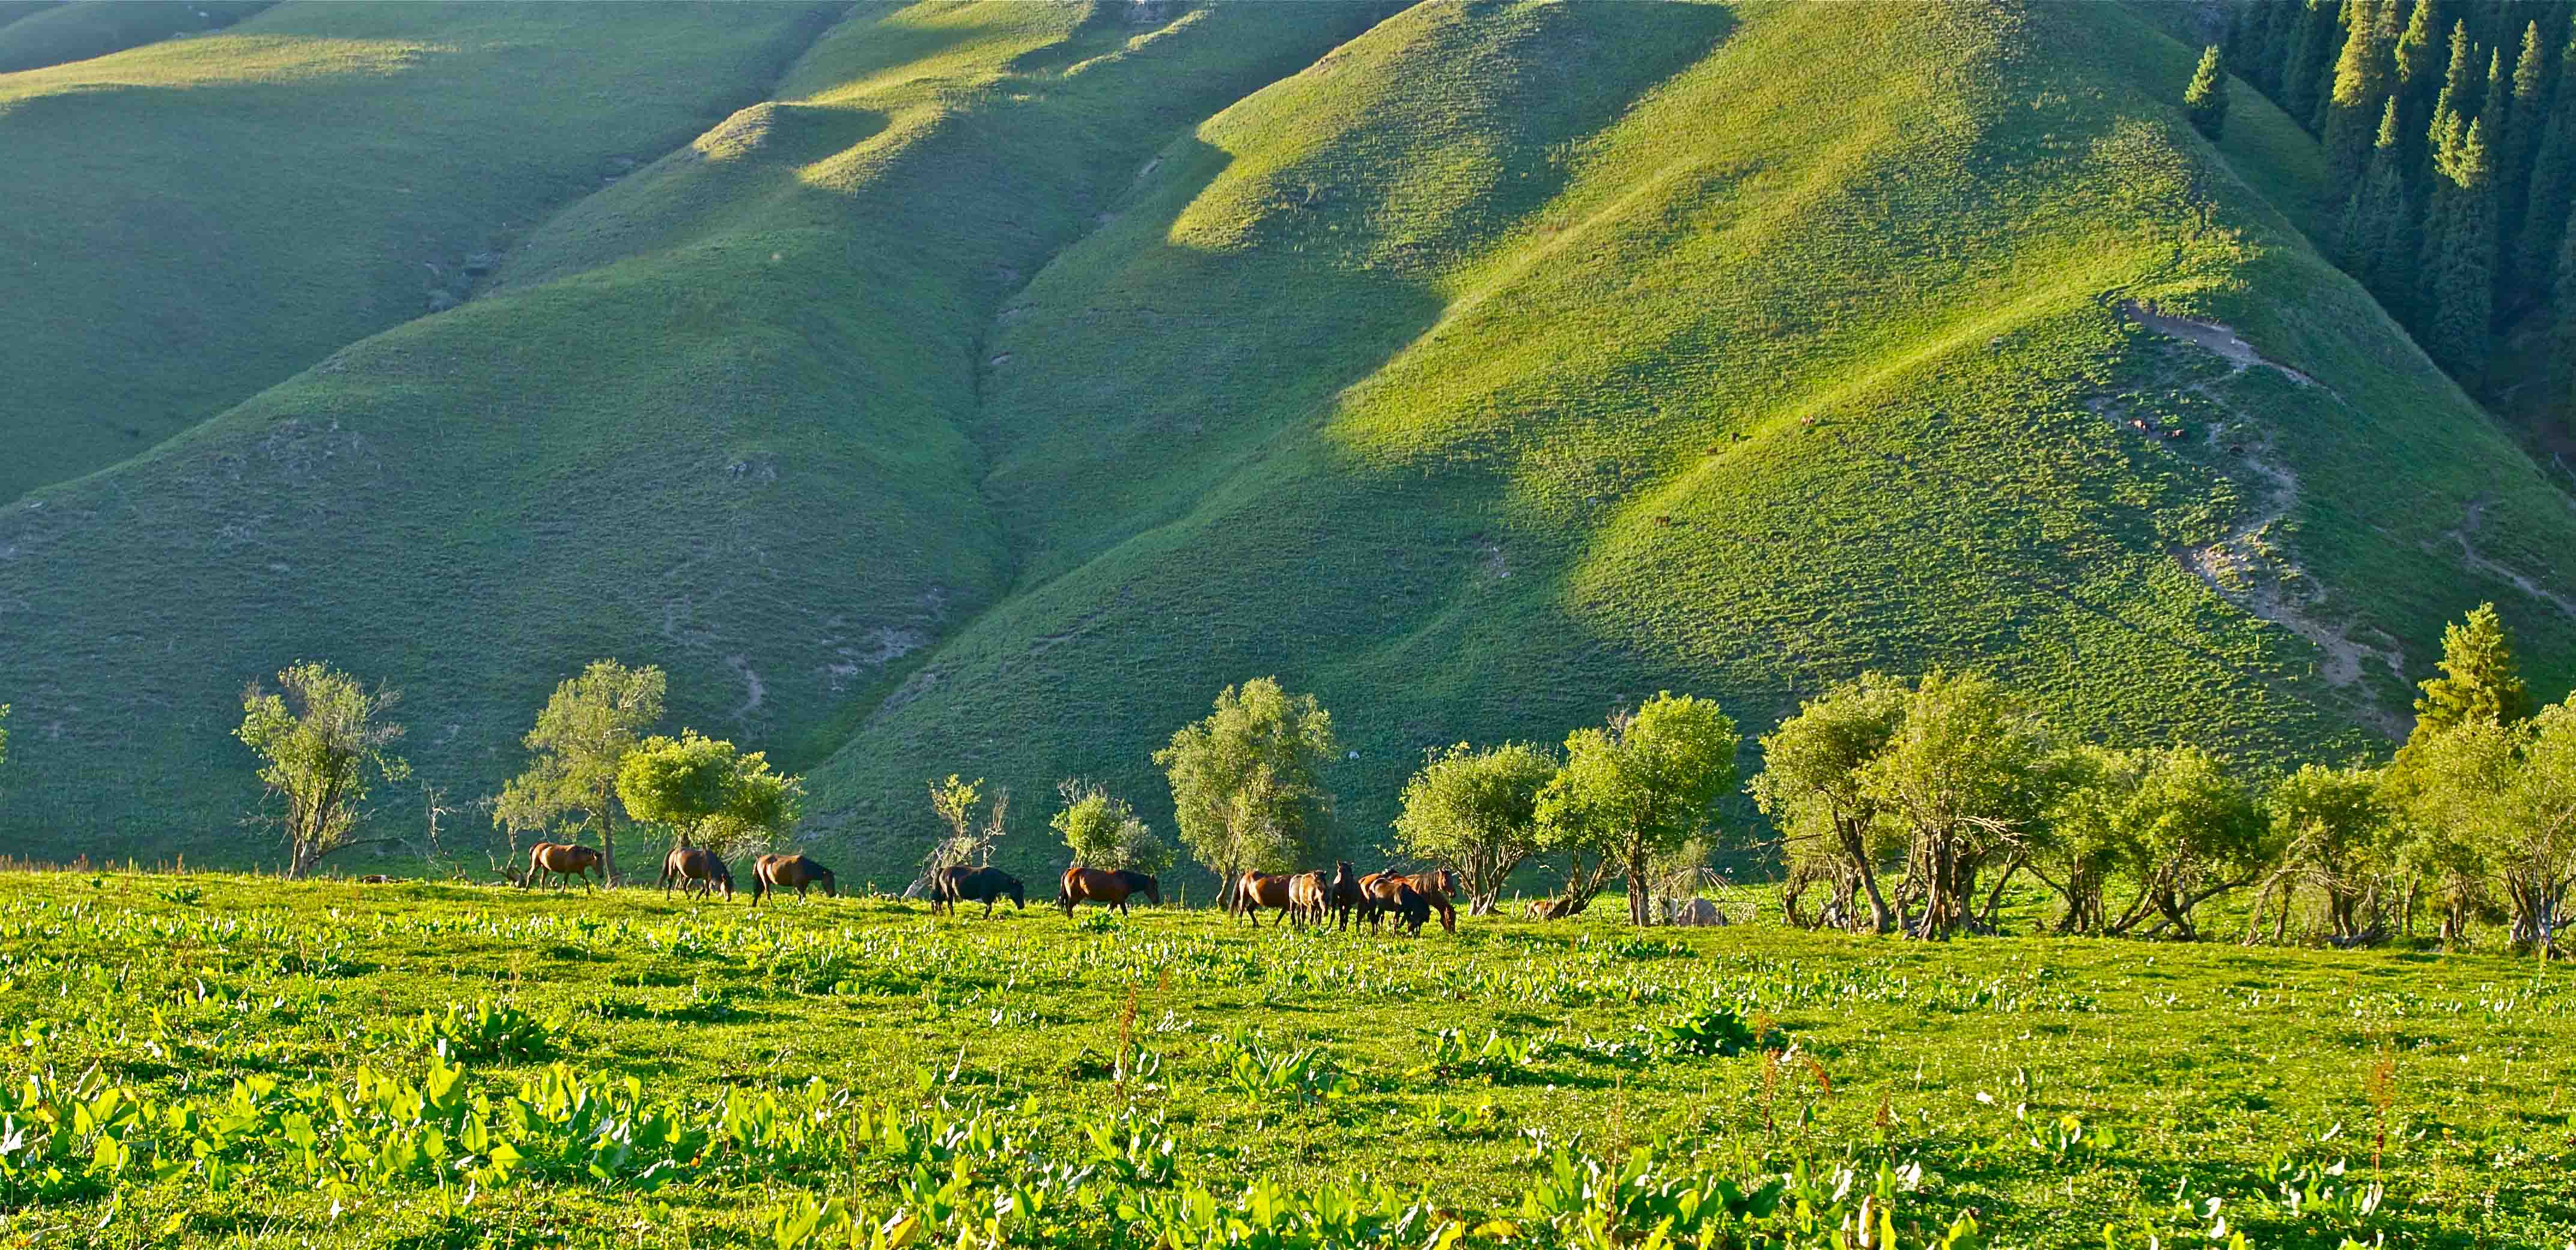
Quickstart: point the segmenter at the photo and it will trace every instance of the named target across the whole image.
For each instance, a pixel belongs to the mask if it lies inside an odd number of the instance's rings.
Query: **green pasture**
[[[919,1244],[1196,1245],[1645,1244],[1673,1189],[1803,1195],[1822,1217],[1810,1232],[1705,1231],[1708,1245],[1849,1247],[1864,1199],[1909,1248],[1974,1224],[1971,1246],[2261,1246],[2556,1247],[2576,1233],[2568,1096],[2575,1003],[2562,967],[2498,957],[2006,937],[1932,944],[1786,931],[1749,892],[1727,900],[1743,923],[1715,930],[1624,930],[1597,916],[1553,925],[1486,917],[1416,937],[1261,928],[1179,906],[1067,919],[1046,906],[950,919],[886,896],[732,902],[420,882],[385,884],[115,872],[0,875],[0,1115],[0,1246],[790,1246],[828,1244],[796,1222],[841,1198],[866,1234],[910,1214]],[[1646,1180],[1579,1200],[1587,1165]],[[443,1107],[476,1126],[428,1137]]]

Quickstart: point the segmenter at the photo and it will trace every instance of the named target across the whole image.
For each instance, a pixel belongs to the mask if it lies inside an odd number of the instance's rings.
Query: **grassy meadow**
[[[1045,905],[949,919],[886,896],[702,903],[652,894],[101,872],[0,874],[0,1246],[603,1246],[1030,1245],[1649,1245],[1659,1223],[1673,1242],[1733,1247],[2560,1246],[2576,1233],[2569,1119],[2576,1003],[2563,967],[2489,956],[2022,938],[1913,943],[1788,931],[1769,919],[1702,931],[1462,917],[1456,934],[1301,933],[1177,907],[1063,917]],[[1727,901],[1740,921],[1769,904],[1746,893]]]

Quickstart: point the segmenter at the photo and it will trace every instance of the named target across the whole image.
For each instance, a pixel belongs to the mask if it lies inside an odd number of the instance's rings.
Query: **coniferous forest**
[[[2552,447],[2566,439],[2576,379],[2576,323],[2568,296],[2576,290],[2576,240],[2567,227],[2576,199],[2576,91],[2565,86],[2576,37],[2576,5],[2416,0],[2260,0],[2232,10],[2224,46],[2226,64],[2319,138],[2340,203],[2320,246],[2327,248],[2465,389],[2527,420]]]

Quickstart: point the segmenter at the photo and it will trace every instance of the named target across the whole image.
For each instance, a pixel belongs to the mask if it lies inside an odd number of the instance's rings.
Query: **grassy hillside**
[[[72,3],[19,2],[0,5],[0,68],[2,74],[89,59],[180,35],[199,34],[231,25],[270,6],[276,0],[195,0],[186,4],[158,0],[78,0]]]
[[[505,246],[542,217],[761,97],[836,8],[821,4],[635,5],[612,23],[562,5],[285,4],[219,33],[0,78],[0,148],[10,168],[10,210],[0,221],[0,291],[0,440],[18,450],[0,465],[0,502],[129,458],[319,362],[337,348],[466,294],[481,255]],[[48,11],[0,28],[0,51],[100,10],[188,14],[187,4],[79,5]]]
[[[933,1230],[912,1244],[985,1243],[1074,1247],[1151,1245],[1196,1188],[1214,1213],[1293,1234],[1268,1241],[1176,1235],[1170,1245],[1423,1246],[1453,1218],[1461,1247],[1639,1245],[1671,1211],[1653,1183],[1581,1200],[1583,1165],[1651,1147],[1657,1179],[1726,1181],[1747,1224],[1760,1218],[1743,1194],[1803,1170],[1817,1227],[1691,1234],[1724,1200],[1679,1215],[1674,1243],[1828,1250],[1858,1207],[1887,1211],[1908,1250],[1970,1210],[1991,1247],[2202,1246],[2219,1219],[2252,1248],[2557,1246],[2573,1218],[2563,1100],[2575,1003],[2563,975],[2493,956],[2172,946],[2036,938],[1905,944],[1753,925],[1637,936],[1598,916],[1552,925],[1480,917],[1418,938],[1246,929],[1206,910],[1067,919],[1042,908],[944,921],[887,897],[726,904],[439,885],[15,873],[0,876],[2,1098],[82,1099],[127,1151],[104,1165],[74,1114],[51,1141],[45,1106],[14,1102],[13,1170],[0,1176],[12,1234],[28,1245],[818,1247],[780,1235],[779,1212],[809,1195],[854,1200],[874,1225],[904,1207]],[[520,1156],[509,1176],[466,1184],[496,1152],[451,1116],[478,1101],[473,1120]],[[585,1106],[514,1116],[557,1080],[586,1088]],[[457,1066],[454,1104],[425,1079],[436,1053]],[[379,1112],[365,1069],[415,1108]],[[1759,1027],[1773,1056],[1736,1049]]]
[[[2303,236],[2324,197],[2315,147],[2248,91],[2224,146],[2203,144],[2172,107],[2194,55],[2121,6],[1439,4],[1410,7],[993,4],[855,8],[750,103],[507,239],[463,306],[364,338],[131,460],[0,507],[0,700],[18,704],[3,828],[30,853],[243,855],[248,760],[227,738],[242,681],[312,655],[404,688],[413,760],[455,800],[491,792],[520,762],[515,740],[552,683],[602,654],[672,669],[673,720],[769,748],[813,778],[812,841],[854,872],[894,872],[928,832],[920,781],[956,770],[1014,786],[1030,831],[1057,777],[1100,776],[1168,824],[1147,754],[1227,683],[1269,673],[1322,696],[1354,755],[1335,767],[1344,846],[1380,841],[1398,783],[1433,744],[1559,736],[1662,687],[1713,694],[1754,734],[1825,685],[1869,667],[1986,666],[2038,694],[2072,727],[2121,744],[2191,738],[2262,760],[2384,749],[2448,619],[2487,597],[2504,605],[2541,694],[2576,683],[2576,518],[2559,492]],[[0,81],[0,89],[254,39],[283,64],[358,57],[366,23],[428,20],[425,10],[280,7],[233,33]],[[675,39],[713,10],[620,11],[584,39]],[[355,70],[293,82],[365,105],[392,88]],[[98,283],[173,281],[171,265],[107,267]],[[1005,856],[1033,872],[1058,859],[1031,831]],[[542,21],[549,12],[468,8],[446,20]],[[99,195],[127,184],[113,168],[60,180]],[[417,796],[383,796],[389,826],[416,821]],[[482,117],[483,92],[418,108]],[[0,341],[82,344],[62,329]]]
[[[818,775],[825,825],[858,836],[918,837],[917,776],[961,767],[1029,787],[1058,774],[1097,774],[1158,800],[1145,754],[1224,683],[1269,671],[1321,695],[1358,758],[1338,770],[1347,844],[1382,840],[1395,788],[1425,748],[1463,738],[1551,737],[1664,686],[1715,694],[1756,732],[1825,684],[1871,666],[1987,665],[2042,693],[2079,729],[2119,742],[2197,739],[2250,754],[2359,751],[2396,723],[2445,618],[2494,595],[2533,642],[2540,687],[2566,687],[2576,619],[2510,584],[2512,573],[2564,588],[2570,518],[2559,496],[2293,228],[2316,161],[2279,117],[2251,109],[2232,155],[2202,145],[2166,104],[2191,55],[2110,6],[1979,10],[1786,6],[1643,17],[1611,5],[1416,10],[1208,123],[1143,177],[1106,227],[1044,271],[996,332],[982,430],[995,468],[987,487],[1027,552],[1020,593],[942,647]],[[2216,319],[2325,385],[2308,386],[2151,331],[2120,311],[2126,300]],[[2180,443],[2139,433],[2131,420],[2188,427]]]
[[[242,682],[300,656],[321,656],[405,688],[413,759],[463,798],[517,766],[516,740],[555,681],[602,653],[672,669],[675,720],[792,750],[884,669],[995,599],[1010,578],[1010,556],[977,491],[981,457],[962,429],[974,411],[978,341],[1001,303],[1155,148],[1263,82],[1303,66],[1375,16],[1360,5],[1135,10],[1002,3],[857,10],[802,55],[775,94],[527,234],[480,299],[349,346],[289,381],[104,475],[39,492],[0,519],[0,577],[15,645],[0,658],[32,784],[14,790],[8,816],[55,849],[159,851],[166,835],[76,797],[110,790],[176,814],[181,846],[200,856],[240,847],[230,823],[252,797],[237,745],[226,740]],[[188,660],[134,664],[135,647]]]

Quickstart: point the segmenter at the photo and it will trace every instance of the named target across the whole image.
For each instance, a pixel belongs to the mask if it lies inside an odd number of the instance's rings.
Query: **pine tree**
[[[2393,95],[2385,100],[2367,172],[2348,199],[2339,234],[2343,267],[2396,312],[2404,301],[2390,296],[2405,289],[2413,250],[2392,251],[2410,232],[2402,163],[2403,157],[2398,101]]]
[[[2295,34],[2304,12],[2299,5],[2287,3],[2266,3],[2258,1],[2250,6],[2257,16],[2250,20],[2251,46],[2246,56],[2228,58],[2231,62],[2251,67],[2253,76],[2249,79],[2265,94],[2275,100],[2280,99],[2285,85],[2284,68],[2291,56]]]
[[[2402,120],[2409,123],[2428,115],[2431,102],[2438,89],[2440,73],[2443,67],[2434,0],[2417,0],[2408,21],[2394,48],[2395,73],[2399,90],[2403,97]]]
[[[2518,257],[2526,220],[2533,168],[2546,117],[2546,62],[2537,22],[2527,23],[2511,81],[2510,119],[2498,154],[2498,256]],[[2498,306],[2509,310],[2527,307],[2542,297],[2547,285],[2541,272],[2505,265],[2499,268]]]
[[[2559,255],[2572,202],[2576,204],[2576,89],[2561,84],[2550,100],[2534,146],[2525,200],[2524,227],[2513,255],[2518,271],[2541,281],[2540,298],[2547,299],[2568,288],[2557,280]],[[2557,58],[2561,74],[2572,61],[2566,50]],[[2576,19],[2571,19],[2571,45],[2576,45]]]
[[[2576,317],[2561,314],[2550,336],[2550,349],[2548,390],[2560,396],[2562,411],[2576,408]],[[2562,222],[2560,231],[2563,243],[2554,265],[2555,289],[2564,294],[2576,291],[2576,227],[2576,222]]]
[[[2410,747],[2444,731],[2475,720],[2506,725],[2531,717],[2534,708],[2495,606],[2487,602],[2445,629],[2441,676],[2419,683],[2424,695],[2415,702],[2417,720],[2408,742]]]
[[[2365,0],[2355,14],[2356,23],[2338,55],[2323,134],[2332,185],[2350,187],[2358,184],[2372,150],[2373,139],[2391,84],[2392,52],[2396,37],[2396,0],[2373,4]]]
[[[2269,11],[2276,6],[2251,3],[2238,3],[2229,7],[2230,18],[2222,40],[2224,62],[2252,66],[2264,52],[2263,42],[2267,32]],[[2249,73],[2249,78],[2259,90],[2263,88],[2259,75]]]
[[[2458,131],[2456,114],[2439,151],[2434,196],[2423,239],[2423,267],[2427,276],[2427,315],[2421,334],[2430,353],[2457,377],[2473,382],[2486,356],[2491,321],[2495,250],[2492,164],[2481,118]]]
[[[2325,74],[2339,48],[2342,32],[2336,20],[2337,8],[2333,0],[2304,0],[2283,70],[2283,86],[2279,101],[2292,118],[2314,130],[2313,120],[2326,92]]]
[[[2445,65],[2445,75],[2438,94],[2449,102],[2450,107],[2464,116],[2477,112],[2476,89],[2480,81],[2476,50],[2464,20],[2455,22],[2449,37]]]
[[[2411,187],[2417,185],[2426,166],[2427,153],[2422,140],[2445,69],[2444,50],[2436,0],[2416,0],[2412,14],[2393,51],[2395,87],[2400,103],[2402,169]]]
[[[2184,110],[2192,125],[2212,142],[2218,141],[2222,134],[2228,108],[2228,84],[2220,47],[2214,44],[2206,47],[2183,97]]]

